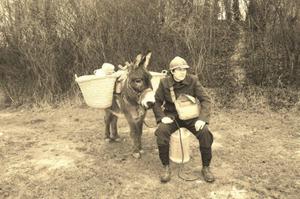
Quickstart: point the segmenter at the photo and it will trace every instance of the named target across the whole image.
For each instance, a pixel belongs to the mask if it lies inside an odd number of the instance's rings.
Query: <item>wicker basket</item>
[[[162,71],[161,73],[157,72],[154,72],[150,71],[151,76],[152,74],[151,84],[152,82],[153,91],[155,92],[157,89],[159,85],[160,79],[164,78],[166,75],[167,71]]]
[[[78,77],[75,74],[75,81],[78,83],[82,93],[85,101],[87,105],[91,107],[96,108],[104,109],[110,107],[112,104],[114,85],[117,77],[113,75],[108,75],[104,77],[100,76],[92,75],[86,75]]]

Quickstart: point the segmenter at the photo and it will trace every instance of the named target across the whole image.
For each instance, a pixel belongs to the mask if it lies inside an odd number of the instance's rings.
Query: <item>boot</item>
[[[167,166],[164,166],[163,171],[160,176],[160,180],[162,183],[166,183],[166,182],[170,181],[171,177],[171,173],[169,165],[165,165]]]
[[[215,178],[212,172],[211,172],[209,167],[207,166],[203,166],[203,167],[201,171],[202,174],[205,181],[211,183],[215,180]]]

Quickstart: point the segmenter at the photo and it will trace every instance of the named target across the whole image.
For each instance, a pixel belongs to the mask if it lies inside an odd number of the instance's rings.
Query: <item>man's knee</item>
[[[211,132],[208,128],[207,125],[205,125],[202,130],[198,131],[196,135],[196,136],[199,141],[201,146],[202,145],[204,147],[210,147],[212,145],[213,141],[213,136]]]
[[[166,124],[160,123],[158,126],[157,130],[156,128],[155,134],[157,137],[157,144],[160,146],[164,145],[168,145],[169,143],[170,138],[170,134],[171,134],[169,126]]]

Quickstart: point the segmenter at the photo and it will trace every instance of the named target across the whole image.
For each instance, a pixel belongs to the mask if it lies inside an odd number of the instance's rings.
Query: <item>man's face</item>
[[[171,71],[171,72],[173,76],[175,81],[179,82],[185,79],[185,78],[187,74],[187,69],[185,68],[177,68]]]

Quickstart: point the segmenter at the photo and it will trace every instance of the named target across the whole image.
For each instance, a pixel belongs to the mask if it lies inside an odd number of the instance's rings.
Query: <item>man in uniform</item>
[[[164,183],[170,181],[171,172],[169,165],[169,146],[171,133],[173,133],[181,127],[184,127],[194,134],[199,141],[199,146],[202,162],[202,168],[201,172],[206,182],[213,182],[215,179],[209,167],[212,157],[212,151],[211,147],[213,142],[213,136],[207,126],[209,122],[211,101],[210,98],[196,76],[188,74],[186,70],[190,67],[183,58],[177,56],[169,63],[169,68],[171,75],[161,80],[155,95],[155,100],[156,102],[153,109],[158,126],[155,132],[159,153],[159,157],[163,166],[163,171],[160,177],[161,182]],[[171,87],[174,91],[176,99],[182,94],[190,95],[200,101],[200,112],[198,116],[194,118],[185,120],[180,119],[174,103],[174,96],[172,100]]]

